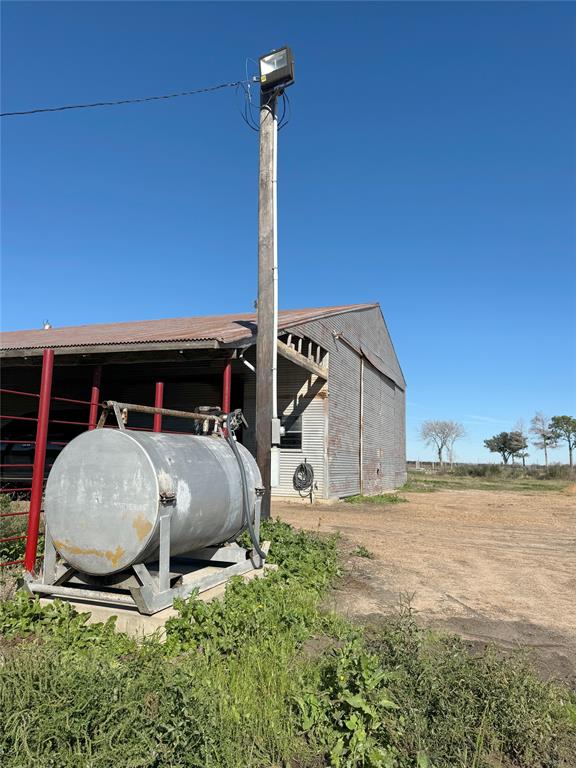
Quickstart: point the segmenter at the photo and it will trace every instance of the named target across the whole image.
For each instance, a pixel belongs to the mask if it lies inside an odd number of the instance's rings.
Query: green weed
[[[385,493],[372,496],[358,495],[347,497],[343,500],[347,503],[356,504],[394,504],[406,502],[406,499],[394,493]]]
[[[374,559],[375,555],[372,552],[362,545],[358,545],[351,553],[352,556],[355,556],[370,559]]]
[[[496,766],[518,766],[524,768],[571,768],[576,751],[576,698],[565,688],[539,680],[530,664],[522,656],[504,657],[491,648],[480,656],[471,656],[464,642],[452,636],[441,636],[419,628],[408,610],[369,629],[365,636],[333,649],[324,656],[309,684],[295,702],[300,721],[310,743],[322,750],[327,764],[340,768],[359,766],[397,768],[433,766],[437,768],[492,768]]]
[[[279,563],[279,570],[247,583],[232,581],[222,601],[204,604],[194,596],[178,604],[179,615],[167,623],[165,644],[156,637],[138,643],[115,630],[113,622],[91,625],[67,604],[55,601],[46,607],[22,594],[0,605],[1,662],[0,669],[0,765],[10,768],[276,768],[486,768],[570,768],[576,749],[576,700],[564,687],[540,682],[524,658],[502,658],[492,650],[473,658],[462,641],[420,629],[408,610],[366,630],[320,610],[322,598],[339,573],[336,540],[296,531],[284,523],[272,522],[264,525],[263,536],[272,541],[270,559]]]

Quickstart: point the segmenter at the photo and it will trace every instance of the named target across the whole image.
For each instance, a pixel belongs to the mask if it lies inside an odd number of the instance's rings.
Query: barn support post
[[[226,364],[223,373],[222,398],[222,411],[227,414],[230,413],[231,405],[231,385],[232,365],[230,359]]]
[[[89,430],[95,429],[98,421],[98,409],[100,398],[100,392],[102,369],[101,365],[94,366],[90,401],[89,424]]]
[[[34,572],[36,559],[43,490],[46,448],[47,441],[53,373],[54,353],[53,349],[44,349],[43,356],[40,393],[37,424],[31,495],[24,564],[25,570],[30,573]]]
[[[156,382],[155,389],[155,397],[154,408],[163,408],[164,382]],[[162,413],[155,413],[153,419],[153,432],[161,432],[162,428]]]

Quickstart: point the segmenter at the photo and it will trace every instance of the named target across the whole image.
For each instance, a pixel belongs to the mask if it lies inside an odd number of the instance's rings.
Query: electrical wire
[[[248,89],[248,92],[244,83],[239,83],[236,89],[237,94],[240,88],[242,88],[243,96],[243,106],[239,108],[240,114],[243,120],[248,126],[248,127],[257,132],[259,131],[259,125],[254,121],[250,105],[251,105],[251,99]]]
[[[211,92],[233,87],[237,88],[244,85],[245,81],[237,81],[186,91],[154,96],[88,103],[45,108],[36,108],[28,110],[0,113],[0,117],[24,116],[42,113],[57,112],[80,109],[85,109],[109,106],[116,106],[128,104],[141,103],[161,100],[165,100]]]
[[[239,83],[236,89],[238,93],[242,88],[243,98],[243,104],[239,109],[241,117],[248,127],[255,132],[259,132],[260,128],[259,122],[260,120],[259,112],[255,117],[253,110],[253,103],[251,95],[250,84],[251,80],[248,79]],[[280,96],[282,107],[281,114],[276,116],[277,121],[278,131],[282,130],[290,121],[292,116],[291,104],[286,91],[282,90]]]
[[[280,130],[286,126],[290,122],[292,115],[292,111],[291,104],[290,100],[286,91],[283,91],[282,95],[283,99],[284,109],[282,119],[277,129]],[[283,118],[287,111],[287,118],[285,119]]]

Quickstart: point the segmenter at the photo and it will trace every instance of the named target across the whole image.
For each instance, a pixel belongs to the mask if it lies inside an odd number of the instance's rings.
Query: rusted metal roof
[[[157,345],[163,342],[215,342],[219,344],[231,344],[244,341],[255,336],[257,330],[256,313],[237,314],[116,323],[73,326],[45,330],[41,329],[4,332],[0,341],[0,350],[9,351],[71,347],[75,348],[126,344]],[[279,330],[333,315],[373,307],[377,304],[355,304],[339,306],[279,311]]]

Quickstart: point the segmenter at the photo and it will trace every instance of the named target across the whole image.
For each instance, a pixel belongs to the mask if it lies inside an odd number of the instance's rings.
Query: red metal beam
[[[231,393],[231,382],[232,366],[231,361],[228,361],[224,369],[223,376],[222,411],[227,414],[230,413]]]
[[[39,397],[39,393],[33,393],[16,390],[0,388],[0,393],[5,394],[13,394],[22,396],[35,397],[35,398]]]
[[[43,352],[43,358],[35,451],[30,507],[24,564],[25,568],[28,572],[33,572],[35,567],[43,489],[46,448],[48,430],[52,381],[54,357],[54,351],[46,348]]]
[[[101,364],[94,367],[90,401],[89,422],[88,430],[92,430],[96,428],[98,417],[98,407],[100,399],[100,392],[102,368]]]
[[[163,408],[164,382],[156,382],[154,408]],[[162,414],[158,413],[155,413],[153,419],[153,432],[162,432]]]

